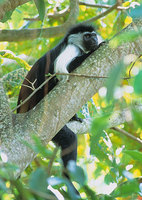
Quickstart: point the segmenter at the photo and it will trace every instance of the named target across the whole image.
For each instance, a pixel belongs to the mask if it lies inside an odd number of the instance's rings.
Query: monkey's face
[[[98,44],[98,40],[97,35],[94,31],[92,32],[87,32],[83,33],[83,37],[82,35],[83,39],[83,47],[86,53],[88,50],[88,52],[93,51],[97,48]]]
[[[72,44],[80,48],[84,53],[88,53],[97,49],[98,45],[98,41],[97,34],[94,32],[96,31],[88,32],[87,31],[85,32],[80,33],[72,34],[68,37],[68,44]]]

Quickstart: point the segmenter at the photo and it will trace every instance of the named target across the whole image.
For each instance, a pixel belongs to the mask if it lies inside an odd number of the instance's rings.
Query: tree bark
[[[1,138],[1,151],[5,153],[8,157],[8,161],[14,163],[19,166],[19,171],[15,174],[18,176],[30,163],[36,155],[33,151],[23,144],[25,140],[29,143],[34,143],[31,137],[33,133],[34,134],[38,135],[45,145],[55,136],[55,135],[69,120],[104,84],[104,79],[94,79],[74,77],[70,77],[69,82],[61,82],[32,110],[27,113],[23,114],[18,114],[14,115],[13,119],[12,134],[7,135],[7,137]],[[109,72],[113,67],[117,63],[125,56],[129,54],[134,54],[138,55],[142,51],[141,38],[139,37],[136,41],[124,43],[116,48],[111,48],[108,42],[104,44],[88,58],[83,63],[76,71],[76,73],[89,75],[100,76],[107,76]],[[133,30],[137,27],[142,28],[142,19],[135,21],[135,24],[131,24],[112,39],[112,41],[116,38],[122,33]]]
[[[0,20],[2,20],[6,12],[13,10],[17,7],[30,1],[31,0],[17,0],[19,1],[15,0],[5,0],[3,3],[3,0],[0,4]]]

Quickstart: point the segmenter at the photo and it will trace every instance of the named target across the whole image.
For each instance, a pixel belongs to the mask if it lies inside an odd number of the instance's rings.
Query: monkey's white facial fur
[[[68,44],[73,44],[78,47],[85,53],[91,52],[92,51],[96,49],[98,45],[98,41],[97,36],[95,32],[96,31],[91,31],[93,32],[86,32],[74,34],[71,34],[68,38]]]

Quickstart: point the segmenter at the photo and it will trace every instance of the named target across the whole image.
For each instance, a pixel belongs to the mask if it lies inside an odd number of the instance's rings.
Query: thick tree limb
[[[12,30],[0,30],[0,41],[10,41],[8,42],[16,41],[31,40],[36,38],[40,36],[41,37],[48,38],[60,36],[64,35],[67,31],[69,27],[74,24],[78,16],[79,12],[79,4],[78,0],[74,0],[70,1],[70,13],[68,19],[64,24],[59,26],[46,28],[30,29]],[[119,2],[117,2],[117,3],[110,7],[110,5],[107,10],[96,16],[83,22],[87,24],[97,20],[105,16],[114,10],[118,8],[119,4]],[[65,12],[61,13],[58,13],[55,17],[61,16],[68,12],[68,9],[66,9]],[[38,17],[34,18],[30,20],[38,20]],[[54,16],[53,14],[52,17]],[[12,34],[12,38],[11,36]],[[81,4],[82,6],[82,3]]]
[[[64,35],[67,31],[69,27],[71,27],[74,23],[75,25],[76,20],[78,16],[79,9],[78,0],[70,0],[70,13],[68,18],[67,21],[63,24],[59,26],[46,28],[31,29],[13,30],[0,30],[0,41],[10,41],[8,42],[16,41],[31,40],[36,38],[40,36],[41,37],[47,38],[51,38],[56,36],[57,38],[57,33],[59,37],[60,36]]]
[[[2,142],[2,138],[6,138],[8,136],[6,135],[11,135],[12,133],[12,113],[11,113],[7,98],[3,87],[2,81],[0,79],[0,141],[1,139],[0,143]]]
[[[36,155],[26,146],[21,141],[25,140],[29,143],[33,143],[31,138],[31,134],[37,134],[46,145],[55,135],[69,120],[98,90],[104,83],[104,79],[89,79],[80,77],[71,77],[67,83],[60,82],[58,86],[54,89],[32,110],[27,113],[23,114],[19,114],[15,115],[15,120],[13,120],[13,134],[9,135],[4,139],[2,140],[1,149],[4,153],[6,153],[9,161],[19,166],[19,170],[17,173],[17,175],[21,173],[30,163]],[[76,73],[98,76],[107,76],[111,68],[125,56],[129,54],[138,54],[142,49],[141,42],[141,38],[138,38],[137,41],[126,43],[124,43],[120,46],[114,49],[109,47],[107,43],[102,46],[89,57],[76,71]],[[134,28],[133,24],[130,25],[122,31],[123,33],[132,30],[137,26],[142,27],[142,19],[135,21],[135,26]],[[116,37],[120,35],[118,34]]]
[[[31,0],[17,0],[19,1],[15,0],[4,0],[6,1],[2,1],[0,4],[0,20],[2,20],[6,12],[9,11],[13,10],[17,7],[30,1]]]

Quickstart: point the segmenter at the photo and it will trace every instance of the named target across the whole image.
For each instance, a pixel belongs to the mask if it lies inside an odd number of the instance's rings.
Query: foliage
[[[45,5],[44,0],[35,0],[36,7],[37,7],[40,19],[42,22],[44,20],[45,12]]]
[[[121,110],[128,106],[131,107],[131,112],[133,120],[120,125],[119,128],[123,129],[128,132],[136,138],[142,139],[142,113],[136,110],[132,103],[141,103],[142,87],[141,81],[142,79],[142,74],[141,51],[138,56],[133,54],[126,57],[118,63],[115,63],[113,69],[109,74],[109,78],[106,82],[106,87],[100,89],[78,114],[84,118],[91,118],[92,122],[91,126],[90,133],[86,135],[78,136],[78,166],[73,162],[69,163],[68,168],[71,178],[81,194],[82,199],[95,200],[138,200],[142,199],[142,151],[141,144],[119,132],[112,129],[108,129],[109,119],[116,110]],[[22,142],[39,155],[26,169],[16,181],[10,174],[14,173],[18,170],[16,166],[11,165],[4,160],[6,156],[0,152],[1,157],[0,182],[0,199],[5,200],[28,200],[59,199],[77,199],[74,193],[71,189],[70,184],[67,179],[63,178],[61,174],[61,166],[58,149],[51,143],[46,148],[36,136],[33,136],[34,145]],[[22,82],[24,72],[20,73],[21,68],[29,70],[34,61],[59,42],[60,38],[52,38],[48,39],[42,38],[42,30],[40,35],[37,39],[33,40],[13,42],[2,42],[0,46],[0,75],[5,84],[10,103],[12,108],[16,107],[17,98],[21,82]],[[69,5],[69,0],[61,1],[49,0],[47,1],[35,0],[35,3],[31,1],[18,7],[14,10],[6,12],[4,17],[0,26],[3,29],[18,29],[43,28],[61,25],[66,21],[68,14],[57,18],[47,17],[51,14],[55,14],[64,9]],[[129,10],[115,10],[108,15],[92,23],[96,26],[98,33],[102,39],[109,39],[130,23],[135,17],[142,17],[141,6],[137,6],[138,1],[130,0],[132,1],[126,1],[121,5],[126,8],[130,6]],[[80,5],[80,10],[78,22],[84,21],[105,10],[103,8],[95,8],[83,5]],[[125,43],[133,41],[142,34],[141,30],[121,34],[117,40],[110,44],[111,47],[115,48],[125,42]],[[116,2],[111,0],[105,1],[100,1],[98,0],[94,3],[112,5]],[[39,20],[28,20],[26,19],[36,18],[39,13]],[[19,56],[24,55],[25,60]],[[21,75],[14,76],[17,72]],[[0,0],[0,3],[5,2]],[[122,79],[125,77],[129,79]]]

